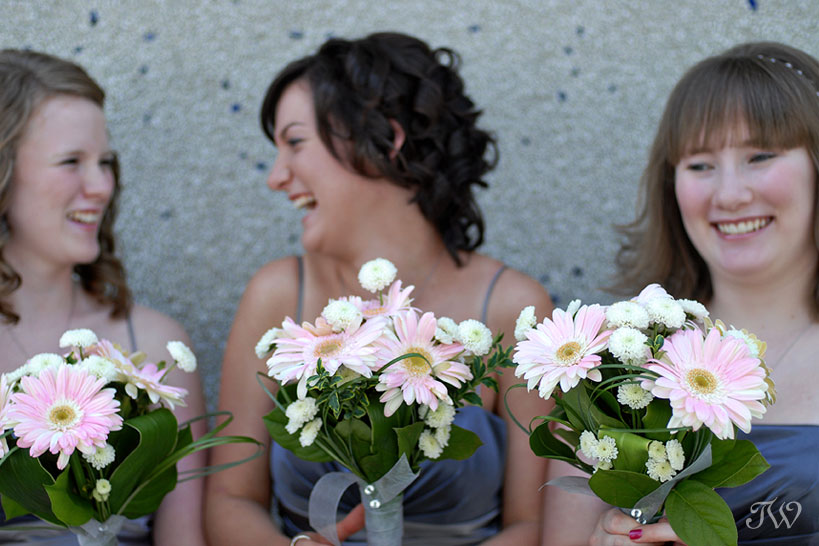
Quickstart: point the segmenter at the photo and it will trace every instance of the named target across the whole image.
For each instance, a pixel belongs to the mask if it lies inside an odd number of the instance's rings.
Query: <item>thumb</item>
[[[365,514],[363,505],[359,504],[346,516],[342,520],[337,523],[337,532],[339,540],[343,542],[345,540],[351,535],[365,527]]]

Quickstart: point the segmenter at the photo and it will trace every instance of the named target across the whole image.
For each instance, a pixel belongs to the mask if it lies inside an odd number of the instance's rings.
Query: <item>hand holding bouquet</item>
[[[582,306],[576,301],[539,324],[528,307],[521,313],[515,333],[519,340],[515,350],[516,374],[526,379],[528,389],[537,388],[541,397],[553,397],[557,407],[531,432],[530,445],[538,456],[566,461],[591,475],[586,484],[581,478],[560,477],[555,484],[574,491],[589,490],[607,503],[623,508],[642,523],[665,513],[674,531],[691,546],[736,545],[737,531],[730,509],[713,488],[741,486],[766,470],[769,466],[750,440],[735,440],[735,428],[750,432],[752,418],[760,418],[774,398],[773,384],[763,360],[765,344],[749,333],[709,321],[706,307],[693,300],[675,300],[658,285],[649,285],[633,300],[618,302],[606,308],[596,305]]]
[[[182,342],[172,341],[166,345],[175,362],[169,366],[147,362],[143,353],[128,354],[112,342],[98,338],[90,329],[68,330],[60,339],[60,346],[70,351],[64,356],[49,353],[37,354],[14,372],[0,376],[0,494],[3,508],[8,518],[30,513],[49,523],[71,529],[83,544],[116,544],[115,534],[126,518],[137,518],[154,512],[166,494],[173,490],[177,482],[176,462],[193,452],[226,442],[254,442],[242,437],[213,437],[226,423],[194,442],[188,423],[180,427],[170,409],[183,404],[187,390],[165,384],[166,375],[175,365],[189,373],[196,369],[196,358]],[[186,480],[202,475],[202,469],[195,469]]]
[[[274,398],[277,407],[264,419],[274,440],[304,460],[320,462],[334,461],[352,471],[341,476],[323,476],[311,494],[310,524],[336,544],[335,525],[336,504],[321,501],[337,493],[326,491],[322,482],[335,480],[343,489],[355,482],[359,484],[366,512],[369,544],[400,544],[402,527],[401,493],[416,478],[422,460],[467,459],[482,444],[476,434],[452,424],[457,409],[467,403],[481,405],[476,389],[482,384],[497,391],[497,384],[491,374],[510,364],[510,349],[503,351],[486,326],[475,320],[455,321],[410,307],[412,287],[403,288],[392,263],[379,258],[364,265],[358,277],[364,288],[379,294],[372,301],[350,296],[331,301],[314,323],[297,324],[288,317],[280,327],[268,331],[256,347],[261,359],[273,351],[267,362],[269,373],[280,386]]]

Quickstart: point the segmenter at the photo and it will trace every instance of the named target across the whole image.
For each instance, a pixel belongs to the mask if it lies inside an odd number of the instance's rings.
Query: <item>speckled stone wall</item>
[[[209,403],[216,404],[220,358],[236,306],[249,276],[265,261],[300,251],[300,215],[264,184],[276,151],[262,136],[257,119],[262,94],[275,73],[289,60],[310,53],[329,36],[357,37],[381,29],[413,33],[435,46],[450,46],[461,53],[467,90],[484,110],[483,124],[499,137],[502,160],[481,200],[488,222],[488,239],[483,250],[540,279],[563,306],[573,297],[611,301],[599,288],[609,280],[617,242],[610,225],[632,219],[637,183],[666,96],[686,66],[743,40],[782,40],[818,56],[819,1],[813,0],[618,0],[447,0],[297,0],[292,2],[263,0],[0,0],[0,47],[27,47],[66,57],[84,65],[109,93],[107,112],[113,144],[123,160],[124,186],[117,234],[137,299],[179,319],[191,334],[202,365]]]

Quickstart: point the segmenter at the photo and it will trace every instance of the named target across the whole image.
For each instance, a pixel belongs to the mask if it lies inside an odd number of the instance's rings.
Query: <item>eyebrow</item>
[[[284,126],[279,132],[278,135],[279,139],[283,139],[288,130],[294,126],[302,125],[306,125],[303,122],[299,121],[293,121]]]

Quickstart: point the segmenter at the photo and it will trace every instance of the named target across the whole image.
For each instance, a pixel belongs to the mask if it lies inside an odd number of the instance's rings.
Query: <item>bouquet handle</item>
[[[112,515],[103,522],[92,519],[80,526],[68,528],[76,535],[79,546],[118,546],[117,534],[122,527],[126,520],[126,517],[121,515]]]

